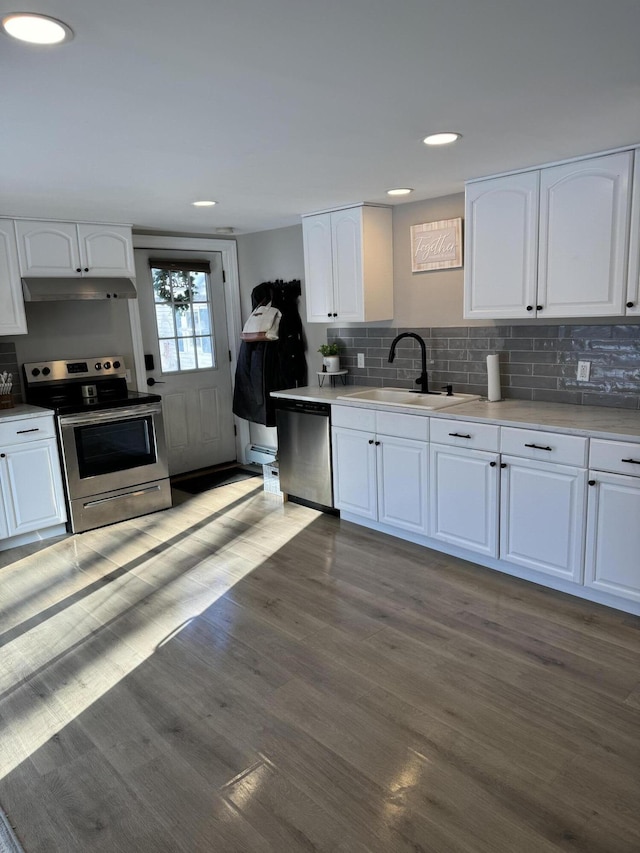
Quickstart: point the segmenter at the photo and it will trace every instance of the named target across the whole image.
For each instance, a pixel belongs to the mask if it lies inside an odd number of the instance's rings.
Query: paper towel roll
[[[501,391],[499,367],[499,356],[496,354],[487,355],[487,364],[488,390],[487,397],[489,401],[497,401],[501,400]]]

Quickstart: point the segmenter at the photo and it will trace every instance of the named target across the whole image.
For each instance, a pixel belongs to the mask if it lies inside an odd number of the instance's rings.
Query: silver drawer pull
[[[451,433],[449,433],[449,436],[454,437],[458,437],[466,439],[470,439],[473,437],[469,434]]]
[[[139,497],[154,491],[160,491],[160,486],[154,486],[119,495],[99,499],[83,504],[84,508],[90,508],[101,504],[131,497]]]
[[[552,451],[553,448],[549,446],[543,446],[532,443],[530,444],[525,444],[524,446],[528,448],[532,448],[537,449],[548,451]]]
[[[32,428],[30,429],[20,430],[16,431],[16,434],[22,434],[36,432],[41,430],[38,428]]]
[[[624,463],[639,464],[640,464],[640,460],[637,460],[630,458],[626,459],[624,459],[620,460]]]

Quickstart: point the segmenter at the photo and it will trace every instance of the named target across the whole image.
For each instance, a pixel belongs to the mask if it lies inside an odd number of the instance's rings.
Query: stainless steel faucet
[[[395,337],[391,345],[388,358],[388,363],[393,363],[397,344],[402,338],[412,338],[416,340],[420,346],[421,350],[421,375],[416,379],[416,383],[420,388],[420,393],[431,394],[441,394],[437,391],[430,391],[428,385],[426,345],[422,337],[415,333],[411,332],[407,333],[403,333]]]

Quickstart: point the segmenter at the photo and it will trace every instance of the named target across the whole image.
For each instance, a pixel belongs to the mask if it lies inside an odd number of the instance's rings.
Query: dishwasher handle
[[[276,411],[291,412],[296,412],[302,414],[316,415],[323,417],[330,417],[330,404],[310,401],[302,401],[279,399],[276,405]]]

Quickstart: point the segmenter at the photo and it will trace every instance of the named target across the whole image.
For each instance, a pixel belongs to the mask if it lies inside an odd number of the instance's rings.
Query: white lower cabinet
[[[498,535],[499,457],[497,453],[433,444],[430,449],[430,534],[433,538],[492,557],[498,557]]]
[[[59,459],[52,418],[34,418],[3,422],[0,429],[0,539],[5,539],[63,524],[67,520]]]
[[[501,462],[500,544],[500,558],[514,564],[578,583],[582,582],[582,568],[585,519],[586,470],[570,466],[502,455]]]
[[[416,416],[345,407],[332,407],[332,447],[334,479],[334,503],[341,511],[417,534],[426,535],[428,530],[427,500],[428,496],[428,419]]]
[[[585,569],[585,584],[595,589],[635,601],[640,603],[640,470],[640,445],[621,442],[594,439],[591,443],[588,497],[588,512]]]

